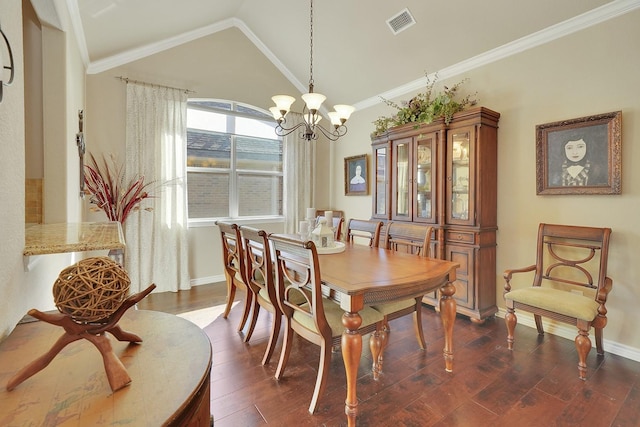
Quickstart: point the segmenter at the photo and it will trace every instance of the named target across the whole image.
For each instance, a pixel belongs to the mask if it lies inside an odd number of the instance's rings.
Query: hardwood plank
[[[369,371],[371,360],[368,345],[368,337],[364,337],[362,359],[358,376],[359,426],[490,426],[587,425],[629,427],[636,426],[640,415],[640,363],[607,353],[601,358],[592,350],[587,361],[589,373],[586,381],[578,380],[574,341],[547,334],[540,337],[535,329],[519,325],[516,329],[516,342],[513,352],[506,349],[506,329],[503,318],[490,318],[479,326],[460,315],[456,320],[454,334],[454,373],[445,372],[442,365],[443,333],[439,313],[425,306],[422,312],[427,351],[420,351],[415,340],[411,315],[390,322],[392,330],[380,381],[374,381]],[[216,426],[344,426],[345,373],[340,352],[332,354],[329,380],[316,414],[311,415],[307,412],[318,368],[319,348],[301,339],[294,338],[292,354],[283,379],[277,382],[273,376],[281,349],[281,337],[271,363],[264,367],[260,363],[269,334],[270,314],[261,313],[251,342],[243,343],[243,334],[236,331],[241,309],[237,304],[226,319],[219,317],[204,329],[212,342],[214,353],[211,380],[211,404]],[[225,303],[225,284],[213,284],[175,293],[151,295],[140,303],[141,308],[180,313]],[[239,291],[236,300],[245,298]]]

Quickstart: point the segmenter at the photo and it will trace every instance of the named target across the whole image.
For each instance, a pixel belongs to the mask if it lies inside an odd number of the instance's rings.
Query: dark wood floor
[[[443,333],[439,316],[431,308],[423,307],[423,319],[428,349],[421,352],[414,337],[411,316],[393,321],[390,343],[385,355],[384,374],[375,382],[369,372],[370,355],[365,337],[358,383],[359,412],[358,426],[640,426],[640,363],[608,353],[599,358],[593,348],[588,359],[588,380],[578,380],[576,352],[572,341],[551,335],[539,337],[534,329],[518,325],[514,352],[506,349],[506,329],[502,318],[491,318],[481,325],[474,324],[464,317],[457,317],[454,332],[454,373],[445,373],[442,355]],[[319,360],[319,348],[297,337],[283,380],[277,381],[273,378],[280,347],[269,366],[261,366],[260,361],[267,343],[270,314],[263,312],[250,343],[245,345],[236,329],[242,307],[237,305],[226,320],[220,317],[204,329],[211,339],[213,350],[211,409],[217,427],[234,426],[346,426],[344,413],[345,377],[341,354],[333,355],[329,382],[315,415],[309,415],[307,410],[313,389]],[[191,291],[151,295],[139,304],[139,308],[166,311],[174,314],[224,303],[225,289],[223,284],[196,286]]]

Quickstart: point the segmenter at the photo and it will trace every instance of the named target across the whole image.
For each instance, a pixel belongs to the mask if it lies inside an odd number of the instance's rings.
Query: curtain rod
[[[144,85],[154,87],[158,87],[178,90],[182,91],[187,94],[191,93],[195,93],[196,92],[188,89],[179,88],[151,83],[136,80],[130,79],[127,77],[119,76],[114,77],[126,83],[131,83]]]

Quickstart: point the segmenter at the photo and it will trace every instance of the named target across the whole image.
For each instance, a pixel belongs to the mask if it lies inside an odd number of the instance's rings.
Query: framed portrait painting
[[[551,123],[536,125],[536,194],[541,195],[592,194],[621,194],[621,111],[602,114]]]
[[[368,173],[368,169],[367,154],[361,155],[344,158],[345,188],[345,195],[369,195],[368,186],[369,182]]]

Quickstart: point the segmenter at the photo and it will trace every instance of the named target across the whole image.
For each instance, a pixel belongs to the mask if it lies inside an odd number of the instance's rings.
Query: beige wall
[[[640,61],[636,43],[640,38],[640,11],[634,12],[456,77],[452,81],[470,77],[466,87],[478,91],[481,104],[500,112],[498,209],[499,215],[497,270],[531,264],[534,255],[532,247],[537,225],[541,221],[613,227],[609,272],[615,283],[609,306],[609,324],[604,336],[610,344],[607,350],[636,355],[640,352],[640,337],[632,330],[640,319],[636,307],[640,291],[635,282],[640,275],[635,259],[640,250],[640,238],[637,223],[640,194],[640,178],[632,165],[640,162],[640,151],[634,148],[634,141],[639,139],[637,97],[640,87],[636,76]],[[124,84],[113,77],[118,76],[195,90],[194,97],[232,99],[268,109],[271,96],[274,92],[296,94],[295,89],[255,47],[236,29],[230,29],[147,58],[86,78],[86,137],[89,151],[122,153],[124,149]],[[616,110],[623,110],[623,194],[619,196],[535,196],[535,125]],[[5,99],[0,105],[0,139],[3,149],[0,164],[3,225],[3,243],[0,252],[0,336],[7,332],[29,307],[38,306],[34,296],[48,291],[47,275],[39,272],[24,273],[22,269],[22,250],[24,242],[24,148],[23,79],[20,71],[14,85],[6,90]],[[64,207],[52,201],[57,218],[67,220],[75,218],[75,176],[72,138],[77,130],[75,113],[83,105],[82,74],[77,54],[65,38],[52,48],[66,58],[61,84],[65,89],[53,98],[45,99],[45,139],[51,137],[56,142],[45,148],[45,154],[59,149],[53,157],[66,172],[55,176],[54,191],[47,190],[48,197],[66,192]],[[373,128],[372,121],[380,115],[392,113],[388,107],[380,105],[354,113],[349,123],[349,133],[341,141],[320,147],[317,207],[328,206],[346,211],[346,217],[368,217],[371,213],[371,197],[344,197],[343,192],[343,157],[371,152],[369,134]],[[218,246],[215,227],[204,230],[190,229],[192,256],[191,275],[193,279],[216,276],[222,272],[208,260],[220,259],[213,248]],[[17,62],[21,64],[22,42],[20,0],[0,2],[3,28],[13,44]],[[63,111],[48,127],[49,113],[57,102],[64,104]],[[501,296],[502,280],[498,272],[496,285]],[[85,214],[89,220],[104,219],[96,214]],[[62,71],[54,67],[54,75]]]
[[[16,75],[12,86],[5,88],[5,95],[0,107],[0,144],[2,151],[0,158],[0,214],[3,220],[0,250],[0,339],[8,334],[29,309],[50,310],[54,308],[51,288],[60,270],[73,262],[73,255],[67,254],[30,257],[27,271],[23,262],[25,218],[25,190],[26,162],[35,175],[43,172],[45,188],[45,214],[47,222],[72,222],[81,220],[81,201],[79,197],[79,163],[74,139],[78,121],[73,116],[83,106],[85,69],[77,50],[77,44],[71,33],[43,26],[40,41],[33,26],[29,25],[29,39],[36,47],[23,43],[22,4],[20,0],[0,1],[0,14],[3,30],[11,43],[16,67]],[[25,79],[37,79],[40,73],[36,72],[25,74],[23,67],[23,49],[33,54],[32,49],[43,54],[38,66],[46,70],[42,84]],[[34,139],[30,148],[32,152],[41,149],[43,153],[34,153],[32,158],[25,159],[26,142],[25,128],[31,128],[32,122],[35,129],[41,126],[42,131],[32,135]],[[28,84],[30,99],[42,99],[43,109],[25,105],[25,88]],[[38,63],[32,56],[30,64]],[[36,141],[39,133],[42,141]]]
[[[0,337],[6,335],[21,316],[25,306],[26,290],[23,286],[22,253],[24,246],[24,195],[25,176],[24,159],[24,86],[22,67],[18,66],[12,87],[3,87],[3,99],[0,105],[0,145],[3,151],[0,160],[0,215],[3,219],[0,252]],[[2,28],[11,44],[16,64],[22,64],[22,33],[21,2],[17,0],[0,2],[0,15],[2,19]]]
[[[470,77],[462,88],[478,92],[480,104],[502,113],[499,124],[498,185],[498,218],[497,277],[498,305],[504,310],[502,296],[503,282],[501,274],[506,268],[522,267],[533,263],[535,238],[539,222],[611,227],[613,231],[610,247],[609,274],[614,280],[614,288],[607,305],[609,322],[604,334],[605,339],[615,342],[606,349],[610,352],[614,346],[621,352],[640,352],[640,337],[634,326],[640,323],[640,311],[636,308],[640,298],[640,264],[637,260],[640,249],[640,171],[634,165],[640,164],[640,152],[636,143],[640,138],[639,78],[640,56],[636,43],[640,38],[640,10],[623,16],[453,78],[451,83]],[[535,186],[535,125],[619,110],[623,111],[622,140],[622,195],[573,196],[537,196]],[[371,152],[369,134],[374,128],[372,123],[379,115],[389,115],[394,111],[385,105],[354,113],[349,123],[349,134],[334,146],[334,174],[343,174],[339,166],[344,157]],[[345,197],[341,181],[334,184],[332,190],[332,203],[344,209],[348,217],[368,217],[371,213],[371,197]]]

